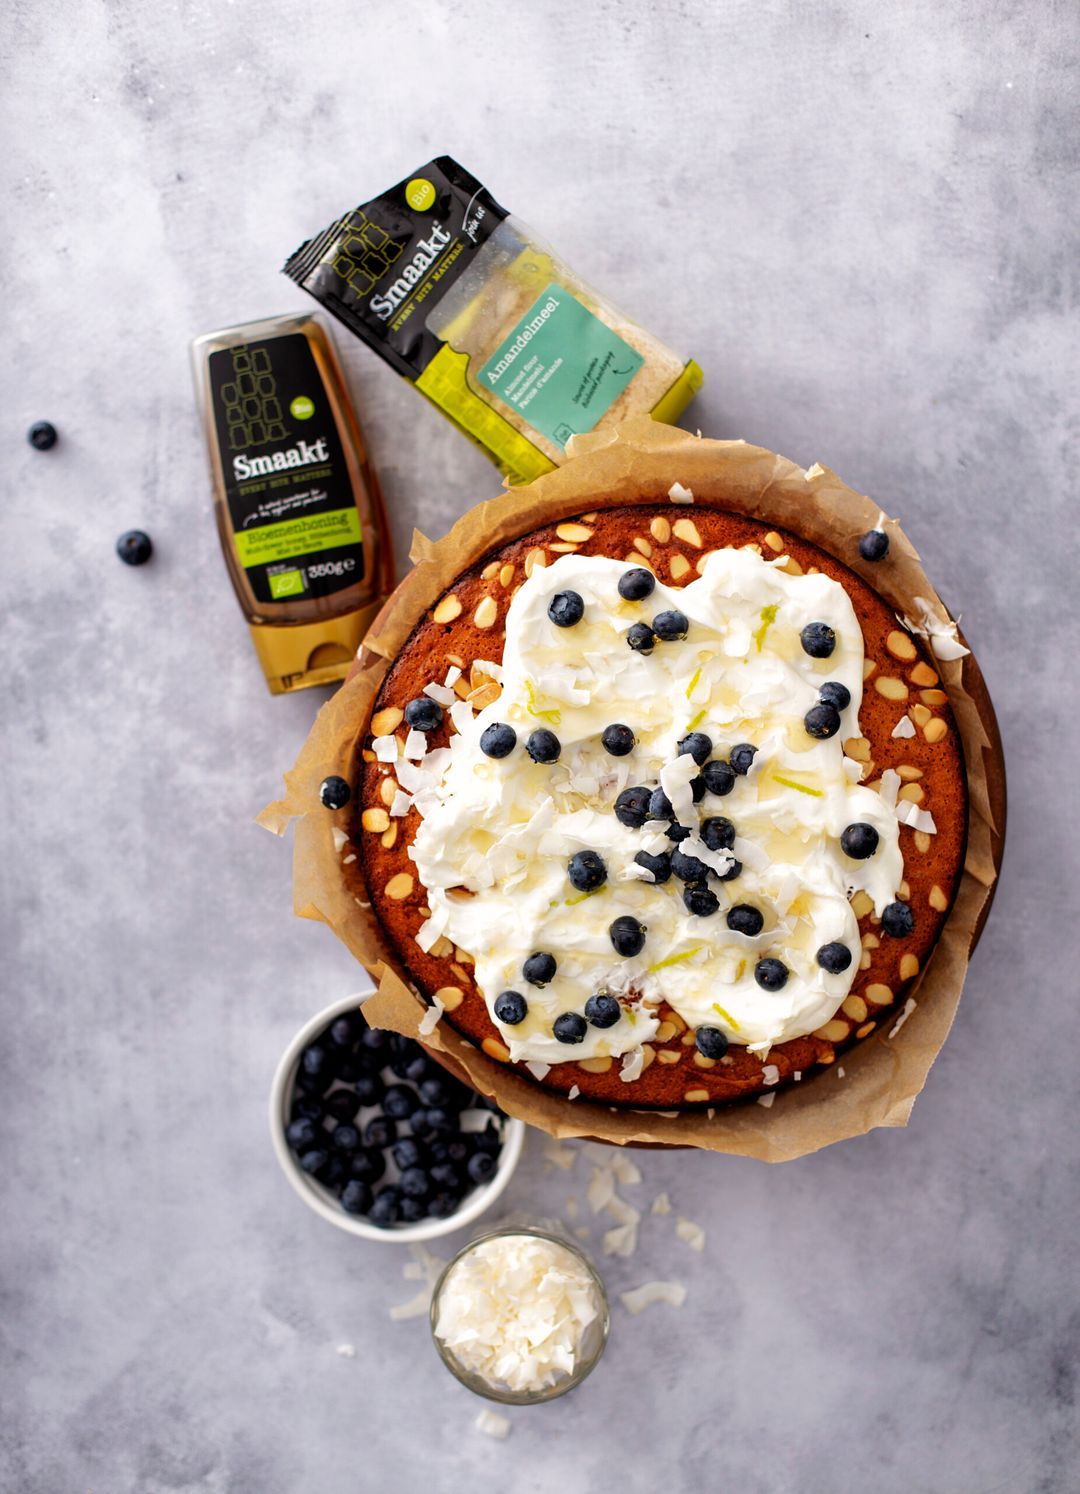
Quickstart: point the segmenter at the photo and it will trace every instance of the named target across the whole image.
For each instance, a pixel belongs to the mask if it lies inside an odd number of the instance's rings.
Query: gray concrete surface
[[[1076,630],[1078,12],[1072,3],[797,3],[405,4],[13,3],[3,16],[2,306],[4,794],[3,1279],[0,1486],[13,1492],[237,1491],[249,1494],[704,1490],[812,1494],[1061,1494],[1076,1487],[1076,969]],[[450,150],[602,287],[708,370],[689,423],[829,464],[903,520],[975,645],[996,699],[1011,763],[1011,835],[1004,880],[954,1031],[905,1132],[877,1133],[780,1169],[704,1155],[646,1156],[640,1200],[662,1189],[709,1233],[700,1257],[651,1220],[637,1258],[609,1269],[612,1288],[674,1274],[690,1287],[686,1309],[618,1319],[603,1369],[566,1403],[516,1415],[505,1444],[472,1430],[477,1405],[444,1374],[419,1322],[391,1323],[388,1306],[411,1295],[399,1252],[343,1237],[303,1210],[278,1173],[266,1140],[265,1095],[277,1054],[306,1015],[358,983],[355,967],[325,930],[291,919],[288,851],[251,825],[304,736],[320,695],[268,698],[217,553],[185,355],[188,338],[213,326],[305,305],[278,263],[310,231],[441,150]],[[493,469],[383,366],[339,339],[403,548],[414,523],[434,534],[497,485]],[[546,1170],[534,1137],[509,1202],[555,1212],[582,1179]],[[130,572],[112,554],[117,533],[138,523],[156,538],[155,563]],[[25,445],[24,428],[41,416],[58,424],[63,442],[46,456]]]

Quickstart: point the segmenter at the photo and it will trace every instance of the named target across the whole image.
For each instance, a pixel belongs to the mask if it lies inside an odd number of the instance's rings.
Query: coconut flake
[[[922,831],[929,834],[937,834],[937,827],[932,815],[928,810],[924,810],[910,801],[899,801],[895,807],[896,816],[899,822],[917,831]]]
[[[837,1079],[841,1079],[845,1077],[845,1070],[842,1065],[838,1065],[835,1071]]]
[[[423,693],[441,706],[450,707],[458,697],[453,689],[435,682],[431,682],[424,687]]]
[[[916,734],[916,729],[914,724],[910,717],[905,714],[900,719],[890,734],[894,738],[913,738]]]
[[[762,1077],[764,1085],[769,1086],[776,1085],[779,1081],[780,1074],[778,1066],[771,1064],[764,1064],[763,1069]]]
[[[637,1315],[651,1306],[663,1304],[676,1308],[681,1308],[685,1302],[687,1293],[684,1285],[675,1281],[651,1281],[631,1290],[619,1294],[621,1303],[633,1315]]]
[[[825,470],[819,463],[815,462],[804,471],[804,480],[808,482],[825,475]]]
[[[348,834],[335,825],[332,829],[335,851],[340,854],[341,851],[348,842]]]
[[[404,757],[409,760],[418,762],[425,756],[427,748],[427,739],[425,733],[411,728],[406,737],[403,752]]]
[[[889,1034],[890,1041],[898,1033],[916,1008],[917,1004],[916,1000],[912,997],[908,997],[896,1021]]]
[[[668,1215],[671,1211],[671,1207],[669,1196],[666,1191],[662,1191],[654,1200],[649,1213],[656,1215]]]
[[[377,760],[381,762],[392,763],[397,760],[399,744],[396,735],[375,736],[372,741],[372,749]]]
[[[617,1226],[605,1232],[603,1236],[603,1254],[608,1255],[614,1255],[623,1258],[631,1258],[637,1247],[637,1228],[635,1224],[629,1223]]]
[[[622,1082],[627,1083],[637,1080],[643,1071],[644,1065],[644,1052],[643,1047],[638,1047],[623,1054],[619,1077]]]
[[[855,783],[860,782],[865,765],[858,762],[845,756],[842,761],[843,771],[850,782]]]
[[[474,1424],[475,1428],[485,1435],[498,1440],[505,1440],[510,1433],[512,1426],[509,1418],[489,1408],[485,1408],[479,1412]]]
[[[444,903],[435,908],[432,914],[421,926],[414,937],[414,941],[424,953],[429,953],[445,931],[449,921],[450,913],[449,907]]]
[[[563,1146],[556,1138],[546,1137],[544,1144],[544,1157],[545,1161],[564,1171],[572,1169],[576,1161],[578,1154],[576,1150]]]
[[[629,1157],[622,1153],[616,1153],[611,1162],[612,1169],[620,1185],[625,1186],[633,1186],[639,1184],[642,1180],[642,1175],[638,1167]]]
[[[525,1066],[537,1082],[541,1082],[547,1075],[550,1071],[551,1065],[543,1062],[535,1061],[526,1061]]]
[[[456,731],[463,735],[474,720],[473,706],[466,700],[456,699],[449,709],[450,719]]]
[[[581,1093],[579,1086],[575,1083],[568,1092],[567,1096],[568,1100],[575,1100]]]
[[[441,1019],[444,1011],[444,1005],[436,995],[432,1000],[432,1004],[425,1012],[417,1028],[418,1035],[422,1038],[431,1034]]]
[[[345,1358],[354,1359],[356,1356],[356,1349],[351,1343],[341,1343],[336,1348],[336,1352],[338,1356]]]
[[[913,600],[918,619],[915,623],[898,613],[900,619],[908,629],[927,640],[935,656],[943,662],[955,661],[969,654],[969,650],[959,642],[957,624],[951,619],[943,620],[937,616],[931,603],[925,598],[917,596]]]
[[[895,808],[897,801],[897,797],[901,782],[900,775],[894,770],[890,768],[883,771],[881,776],[879,794],[884,803],[891,808]]]
[[[774,1103],[776,1096],[775,1091],[765,1095],[759,1096],[756,1103],[764,1108],[770,1108]]]
[[[701,1253],[704,1249],[706,1236],[703,1227],[683,1217],[678,1217],[675,1229],[676,1236],[694,1250]]]
[[[426,1284],[417,1294],[406,1302],[391,1307],[389,1313],[390,1318],[395,1321],[403,1321],[427,1315],[430,1309],[432,1290],[431,1285]]]
[[[396,792],[389,808],[390,817],[401,818],[408,814],[413,802],[412,797],[399,788]]]
[[[679,504],[692,504],[694,501],[694,496],[691,490],[685,487],[680,483],[676,481],[671,487],[668,492],[669,499],[672,503]]]
[[[591,1210],[595,1214],[606,1208],[615,1194],[615,1176],[611,1166],[594,1166],[586,1195]]]

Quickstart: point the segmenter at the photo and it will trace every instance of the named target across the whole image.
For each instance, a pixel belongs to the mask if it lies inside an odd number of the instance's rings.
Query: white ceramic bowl
[[[299,1030],[281,1058],[272,1083],[269,1114],[271,1138],[275,1154],[292,1187],[316,1213],[335,1226],[362,1238],[385,1243],[421,1242],[447,1235],[475,1221],[500,1197],[509,1182],[520,1157],[526,1128],[521,1121],[507,1117],[503,1123],[503,1143],[494,1177],[465,1196],[461,1208],[448,1217],[427,1219],[414,1224],[401,1224],[385,1229],[370,1224],[365,1217],[349,1214],[330,1191],[301,1169],[287,1145],[284,1133],[292,1098],[296,1070],[302,1050],[340,1015],[359,1009],[369,993],[344,997],[317,1014]]]

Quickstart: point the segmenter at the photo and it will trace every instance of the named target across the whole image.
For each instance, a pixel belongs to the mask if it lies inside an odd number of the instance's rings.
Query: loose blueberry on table
[[[367,1027],[357,1012],[337,1018],[305,1048],[300,1057],[284,1135],[298,1166],[337,1197],[344,1211],[382,1228],[453,1216],[473,1188],[488,1183],[495,1174],[503,1142],[503,1113],[438,1066],[417,1042]],[[520,994],[507,991],[495,1006],[501,1020],[512,1022],[504,998],[512,998],[517,1022],[523,1020],[528,1005]]]

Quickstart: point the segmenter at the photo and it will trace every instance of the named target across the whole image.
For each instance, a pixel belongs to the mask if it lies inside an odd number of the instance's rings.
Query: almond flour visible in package
[[[617,424],[632,414],[648,414],[665,423],[677,419],[703,382],[699,365],[681,358],[580,280],[542,241],[496,202],[487,189],[453,160],[445,156],[428,163],[393,189],[348,213],[293,253],[284,271],[392,365],[486,453],[512,482],[527,482],[564,462],[570,437]]]

